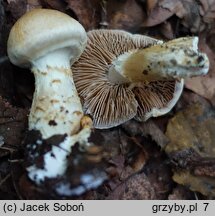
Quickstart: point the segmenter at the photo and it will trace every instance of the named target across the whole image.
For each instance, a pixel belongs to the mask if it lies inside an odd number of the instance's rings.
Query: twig
[[[199,200],[198,196],[196,192],[194,192],[194,196],[196,200]]]
[[[17,149],[13,148],[15,149],[11,148],[2,146],[0,146],[0,149],[5,150],[11,152],[17,151]]]
[[[102,8],[101,13],[101,22],[99,23],[101,27],[101,29],[106,29],[108,26],[109,25],[107,21],[107,0],[102,0],[101,3],[101,10]]]
[[[13,116],[6,116],[2,115],[4,116],[0,116],[0,118],[5,118],[3,119],[9,118],[13,118]],[[3,110],[3,112],[4,112],[4,111]]]
[[[8,162],[13,163],[19,163],[25,161],[22,159],[16,159],[10,160],[9,158]]]
[[[7,120],[9,121],[0,122],[0,125],[4,125],[9,123],[18,122],[22,122],[19,120]]]
[[[10,172],[7,176],[0,181],[0,187],[6,182],[9,177],[11,177],[11,173]]]

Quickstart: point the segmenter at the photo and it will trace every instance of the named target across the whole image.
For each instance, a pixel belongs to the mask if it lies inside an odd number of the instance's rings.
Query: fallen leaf
[[[215,158],[213,157],[205,157],[201,156],[192,148],[186,148],[186,149],[179,151],[175,151],[169,154],[170,160],[172,160],[176,167],[177,169],[177,167],[181,169],[189,170],[193,175],[198,176],[211,177],[215,177]]]
[[[40,0],[40,1],[43,7],[44,6],[45,8],[49,8],[61,11],[65,13],[66,11],[67,3],[66,5],[65,1],[59,0],[53,0],[55,1],[51,0]]]
[[[212,25],[210,24],[214,25],[215,17],[215,0],[200,0],[201,5],[200,8],[200,14],[203,18],[204,23],[208,25],[209,25],[208,28]]]
[[[14,22],[19,18],[26,12],[27,8],[26,0],[8,0],[7,11],[9,11],[11,14],[12,19],[13,17],[13,22]]]
[[[118,1],[113,0],[109,0],[107,6],[107,17],[109,25],[108,26],[109,29],[121,29],[126,30],[132,32],[137,32],[140,28],[140,27],[144,20],[145,15],[143,10],[139,4],[134,0]]]
[[[149,1],[147,1],[148,8],[147,15],[148,15],[144,21],[142,25],[144,27],[151,27],[162,23],[169,18],[174,14],[174,11],[169,10],[169,9],[162,6],[162,0],[160,0],[157,2],[149,3]],[[176,2],[174,0],[174,4],[175,3],[179,1],[177,0],[176,0]]]
[[[133,137],[127,136],[125,132],[121,130],[119,131],[120,139],[120,144],[121,154],[125,157],[124,160],[125,160],[124,163],[131,168],[132,168],[130,174],[141,171],[145,164],[148,159],[148,156],[144,148],[136,137]]]
[[[215,147],[214,149],[215,137],[214,129],[215,127],[215,113],[214,109],[210,107],[210,105],[206,106],[198,103],[190,106],[183,111],[177,113],[169,122],[167,127],[166,136],[170,139],[170,143],[168,143],[165,149],[167,153],[184,150],[184,149],[193,148],[197,153],[203,157],[215,157]]]
[[[215,196],[215,183],[214,178],[202,177],[197,177],[191,174],[189,171],[183,170],[184,171],[179,171],[174,173],[173,178],[173,180],[180,184],[187,186],[190,190],[199,192],[206,196],[211,196],[211,198],[212,200]]]
[[[159,153],[158,151],[152,152],[154,153],[150,155],[149,159],[143,169],[144,172],[148,178],[153,188],[155,189],[156,199],[166,199],[168,194],[170,193],[173,187],[174,182],[172,180],[172,176],[171,167],[167,164],[166,157],[159,149]]]
[[[42,0],[27,0],[27,11],[29,11],[36,8],[42,8],[41,1]]]
[[[208,74],[205,76],[194,77],[186,80],[185,84],[186,88],[187,88],[208,99],[215,105],[215,60],[215,52],[209,47],[213,47],[212,46],[208,46],[206,39],[206,33],[202,33],[204,34],[201,34],[199,44],[199,49],[203,52],[207,54],[210,62],[210,66]],[[214,41],[211,42],[214,43]]]
[[[169,141],[167,137],[165,136],[163,132],[153,120],[149,120],[145,122],[138,122],[134,120],[131,120],[127,122],[123,124],[122,123],[122,128],[131,136],[135,136],[139,135],[147,137],[148,136],[150,136],[152,139],[154,141],[160,146],[163,148]]]
[[[100,8],[100,0],[78,0],[80,1],[74,0],[64,0],[66,1],[68,5],[67,8],[71,9],[76,15],[79,21],[84,27],[87,31],[89,30],[98,28],[99,22],[99,13],[98,15]]]
[[[160,0],[147,0],[147,4],[146,2],[147,8],[147,13],[150,14],[152,10],[156,7],[159,1]]]
[[[112,185],[118,185],[121,181],[125,181],[128,177],[135,173],[131,166],[127,165],[125,159],[126,161],[125,156],[121,155],[120,155],[111,159],[109,162],[111,165],[112,170],[114,167],[115,175],[115,179],[112,179],[111,184]]]
[[[211,195],[215,196],[215,189],[211,190],[215,187],[215,147],[214,149],[215,137],[214,129],[215,127],[215,110],[208,104],[203,104],[197,103],[190,106],[184,110],[177,113],[169,122],[166,133],[167,137],[170,139],[170,143],[166,146],[165,151],[169,156],[174,168],[174,174],[173,178],[177,183],[182,184],[188,187],[193,191],[197,191],[205,195],[211,196]]]
[[[125,180],[125,181],[116,188],[114,190],[107,198],[107,199],[112,200],[150,200],[155,199],[155,191],[153,187],[147,177],[144,173],[140,173],[142,174],[137,174],[133,175]]]
[[[181,96],[181,97],[177,103],[174,109],[176,113],[179,111],[181,111],[187,108],[188,108],[193,105],[198,104],[202,104],[204,106],[209,106],[210,104],[210,102],[206,99],[198,94],[195,93],[195,92],[188,90],[185,88]]]
[[[172,26],[171,22],[165,21],[159,26],[160,33],[166,38],[166,39],[171,40],[175,38],[174,31],[174,30]]]
[[[192,0],[176,0],[178,1],[163,0],[161,4],[162,7],[171,11],[177,16],[181,19],[181,23],[192,32],[198,32],[203,30],[201,24],[201,18],[199,12],[199,6],[197,2],[198,1]]]
[[[148,16],[146,20],[143,25],[144,26],[154,26],[162,23],[166,20],[174,15],[176,15],[181,20],[181,24],[183,25],[193,33],[196,33],[201,32],[206,29],[210,29],[213,24],[214,24],[215,12],[215,1],[213,0],[202,0],[198,1],[194,0],[159,0],[158,2],[154,1],[152,3],[148,3]]]
[[[193,193],[189,190],[181,185],[177,185],[173,190],[171,194],[168,196],[168,200],[183,200],[190,199],[190,200],[194,199]]]

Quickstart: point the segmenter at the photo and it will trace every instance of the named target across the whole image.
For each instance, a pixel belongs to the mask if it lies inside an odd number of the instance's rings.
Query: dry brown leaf
[[[173,180],[180,184],[187,186],[190,190],[199,192],[206,196],[210,196],[215,197],[215,183],[214,178],[198,177],[192,175],[189,171],[183,170],[184,171],[175,172],[173,176]]]
[[[193,26],[197,25],[193,22],[199,23],[199,21],[198,4],[194,1],[196,0],[173,0],[175,1],[169,0],[159,0],[159,2],[155,5],[153,5],[153,7],[150,12],[148,17],[144,24],[146,26],[153,26],[162,23],[173,15],[177,15],[181,20],[182,18],[182,23],[186,26]]]
[[[193,199],[192,192],[191,192],[187,189],[184,187],[180,185],[177,185],[176,188],[173,189],[172,193],[168,196],[168,200],[180,200]]]
[[[107,6],[107,12],[108,24],[109,22],[108,28],[113,29],[121,29],[126,30],[132,32],[137,32],[140,27],[140,26],[144,20],[145,15],[143,10],[142,9],[138,3],[134,0],[121,1],[109,0]]]
[[[73,11],[76,15],[80,23],[84,26],[87,31],[93,29],[98,28],[99,19],[98,16],[98,10],[100,10],[100,0],[78,0],[80,1],[74,0],[64,0],[66,1],[68,5],[67,7]]]
[[[159,0],[147,0],[147,12],[149,15],[154,8],[155,8],[158,3]]]
[[[107,199],[116,200],[138,200],[155,199],[155,191],[153,187],[147,177],[144,173],[140,173],[142,174],[137,174],[133,175],[127,179],[121,184],[111,193],[110,194]]]
[[[215,0],[200,0],[201,4],[200,11],[201,16],[203,17],[203,21],[208,24],[214,23],[215,19]]]
[[[215,190],[209,190],[209,187],[213,188],[215,184],[215,168],[214,164],[215,158],[215,150],[214,146],[215,140],[215,135],[214,131],[215,125],[215,110],[208,104],[201,104],[197,103],[197,104],[192,105],[183,111],[177,113],[169,122],[167,129],[166,136],[170,138],[170,143],[166,146],[165,150],[169,156],[175,167],[174,172],[174,176],[173,178],[177,183],[189,186],[191,190],[198,191],[205,195],[211,195],[215,196]]]
[[[208,99],[215,105],[215,52],[209,48],[213,46],[211,46],[209,47],[206,41],[206,37],[207,38],[205,33],[203,33],[202,35],[201,33],[199,45],[201,51],[206,53],[208,55],[210,63],[210,68],[209,72],[206,76],[202,77],[202,76],[191,78],[186,80],[185,84],[186,88],[187,88]],[[214,43],[214,41],[211,42]]]
[[[45,8],[49,8],[57,10],[64,12],[66,11],[67,4],[63,1],[61,0],[53,0],[55,1],[51,0],[40,0],[40,1]]]
[[[147,2],[148,9],[147,13],[148,15],[144,22],[143,22],[142,26],[145,27],[149,27],[157,25],[162,23],[169,18],[174,14],[174,11],[172,11],[167,8],[162,7],[162,4],[163,0],[159,0],[158,2],[149,3],[150,1]],[[178,0],[175,2],[174,0],[175,4]]]
[[[175,13],[182,21],[181,21],[184,26],[188,28],[191,32],[195,33],[200,32],[206,29],[207,28],[209,28],[215,24],[215,0],[202,0],[198,1],[194,0],[186,0],[176,1],[164,0],[162,6],[165,8],[167,8]]]
[[[198,1],[194,0],[159,0],[159,1],[156,5],[155,3],[149,4],[148,15],[149,15],[147,19],[144,23],[144,26],[153,26],[159,24],[163,22],[175,14],[177,16],[181,19],[181,23],[192,32],[195,33],[200,32],[206,29],[211,27],[211,25],[214,25],[215,13],[215,1],[213,0],[202,0]]]
[[[145,164],[148,159],[148,156],[145,150],[141,144],[140,144],[139,140],[134,137],[130,137],[126,135],[127,134],[122,131],[120,131],[120,146],[122,155],[126,158],[123,159],[126,161],[124,161],[127,166],[126,169],[125,168],[127,174],[123,174],[123,176],[127,176],[140,171],[142,170]],[[127,167],[128,169],[128,166],[130,170],[129,173]]]
[[[159,27],[161,33],[166,39],[170,40],[174,39],[175,35],[174,34],[174,30],[171,23],[167,21],[164,21]]]
[[[163,148],[169,141],[169,139],[165,136],[163,132],[153,120],[149,120],[146,122],[138,122],[134,120],[131,120],[127,122],[123,124],[122,123],[122,128],[131,136],[135,136],[139,135],[147,137],[148,136],[150,136],[152,139],[154,141],[161,147]]]
[[[214,149],[215,137],[214,129],[215,127],[215,112],[213,108],[209,105],[205,106],[207,105],[203,104],[197,103],[190,106],[183,111],[177,113],[169,122],[167,127],[166,136],[170,139],[170,143],[167,144],[165,150],[168,154],[172,152],[179,151],[190,148],[194,149],[197,153],[203,157],[215,157],[215,147]]]
[[[41,1],[39,0],[27,0],[27,11],[29,11],[36,8],[42,8]]]
[[[27,8],[26,0],[10,0],[6,1],[8,2],[7,10],[10,11],[11,15],[11,16],[14,20],[15,21],[19,18],[26,12]]]

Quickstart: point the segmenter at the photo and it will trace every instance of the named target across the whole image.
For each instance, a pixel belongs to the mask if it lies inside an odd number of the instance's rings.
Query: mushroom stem
[[[81,118],[83,117],[83,113],[81,103],[74,84],[70,67],[69,58],[70,55],[64,50],[59,50],[48,54],[33,62],[32,70],[34,74],[35,78],[35,91],[32,106],[30,113],[29,120],[29,130],[39,130],[41,133],[43,138],[46,139],[56,134],[66,134],[70,135],[74,134],[79,131]]]
[[[57,178],[55,183],[61,185],[59,194],[68,194],[66,189],[79,187],[79,182],[83,188],[81,192],[94,188],[100,185],[107,177],[102,168],[97,169],[94,165],[96,163],[90,163],[92,169],[87,171],[90,177],[84,182],[80,180],[85,173],[85,163],[87,161],[88,150],[94,145],[87,139],[90,137],[92,121],[91,118],[83,115],[82,106],[73,81],[73,75],[70,68],[73,63],[79,59],[86,46],[87,40],[87,35],[82,25],[74,19],[63,13],[55,10],[45,9],[34,9],[25,14],[15,23],[10,32],[7,45],[8,56],[11,62],[17,66],[30,68],[35,77],[35,92],[29,118],[29,130],[26,134],[23,144],[25,147],[26,164],[29,178],[37,184],[43,184],[53,178]],[[78,177],[74,173],[75,179],[71,179],[72,183],[64,187],[63,173],[69,171],[68,166],[72,164],[74,169],[79,171],[80,181],[77,181]],[[101,177],[98,183],[89,185],[97,176]],[[76,152],[81,152],[76,159]],[[102,165],[102,159],[97,163]],[[82,162],[82,158],[86,159]]]
[[[69,60],[71,55],[66,49],[61,49],[50,53],[32,62],[32,71],[35,76],[35,92],[29,118],[29,131],[39,131],[42,137],[42,140],[46,140],[56,135],[57,134],[65,137],[56,146],[52,145],[51,150],[44,155],[44,164],[42,168],[37,167],[36,165],[32,165],[27,168],[28,172],[30,178],[40,184],[46,177],[53,178],[63,174],[67,167],[67,158],[71,152],[71,148],[75,143],[79,142],[80,145],[85,147],[89,145],[88,139],[91,133],[90,126],[85,128],[85,123],[82,122],[83,114],[82,106],[74,84],[70,67],[70,62]],[[35,149],[41,145],[39,137]]]
[[[161,44],[154,45],[147,48],[135,50],[128,52],[122,54],[115,59],[110,67],[109,71],[108,76],[111,82],[116,83],[147,82],[157,80],[174,79],[178,79],[196,76],[203,75],[207,73],[209,68],[209,61],[207,55],[198,51],[198,37],[188,37],[182,38],[175,39],[165,43]]]

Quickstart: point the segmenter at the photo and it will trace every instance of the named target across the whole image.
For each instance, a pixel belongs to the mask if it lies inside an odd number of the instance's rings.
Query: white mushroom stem
[[[72,136],[67,136],[65,140],[57,146],[52,146],[51,151],[47,152],[43,157],[44,163],[42,168],[40,168],[35,165],[34,165],[27,167],[28,175],[31,180],[38,184],[42,183],[46,178],[55,178],[64,174],[67,168],[68,164],[68,162],[67,157],[70,155],[72,146],[77,142],[81,144],[86,146],[89,145],[88,140],[89,137],[91,132],[90,128],[83,128],[79,133]],[[37,142],[36,145],[40,145],[43,143]]]
[[[81,24],[69,16],[56,10],[44,9],[34,9],[25,14],[15,23],[10,32],[7,45],[8,56],[11,62],[16,65],[22,67],[30,68],[35,77],[35,91],[29,117],[29,130],[24,141],[26,149],[27,169],[29,177],[35,182],[39,184],[47,179],[58,177],[66,171],[68,163],[68,156],[71,155],[72,147],[76,144],[81,147],[87,149],[90,144],[88,140],[91,132],[90,127],[91,119],[83,115],[82,106],[73,81],[73,76],[70,67],[80,56],[86,47],[87,39],[87,35],[85,30]]]
[[[209,61],[207,55],[198,51],[198,37],[187,37],[173,40],[162,44],[158,44],[150,47],[138,50],[134,50],[123,54],[117,57],[112,63],[109,69],[108,73],[108,77],[111,82],[116,83],[126,83],[148,81],[168,79],[178,79],[200,75],[203,75],[207,73],[209,69]]]
[[[75,143],[79,142],[79,144],[85,146],[89,145],[88,140],[91,132],[89,127],[80,129],[80,125],[83,114],[81,103],[74,84],[70,67],[69,54],[67,51],[62,49],[51,53],[33,62],[32,70],[35,76],[35,90],[32,107],[30,112],[29,121],[29,130],[39,130],[44,140],[54,135],[67,135],[64,141],[57,146],[52,146],[52,149],[44,155],[44,164],[42,168],[38,168],[35,164],[27,168],[29,176],[34,181],[39,184],[46,178],[53,178],[63,174],[67,167],[67,157],[71,152],[71,148]],[[34,145],[41,145],[40,140]]]
[[[83,117],[83,113],[81,103],[73,81],[72,74],[70,67],[69,54],[66,50],[62,49],[48,54],[45,56],[33,62],[32,70],[34,74],[35,78],[35,90],[32,107],[29,118],[29,129],[39,130],[41,133],[44,140],[56,134],[66,134],[70,135],[74,134],[79,131],[81,118]]]

